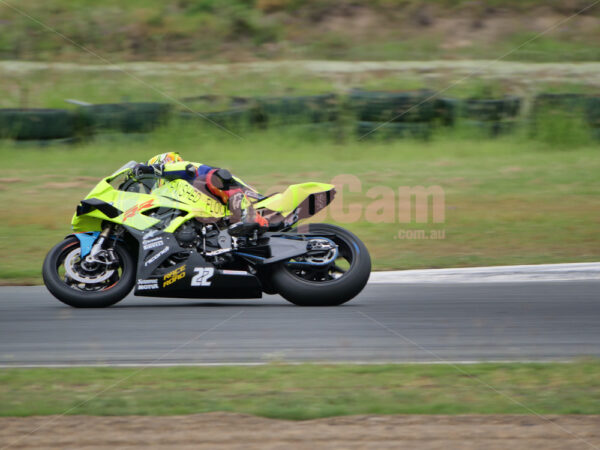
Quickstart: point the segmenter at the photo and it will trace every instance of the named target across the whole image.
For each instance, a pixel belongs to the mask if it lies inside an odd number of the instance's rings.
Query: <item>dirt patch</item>
[[[297,422],[267,419],[248,415],[224,413],[209,413],[196,415],[159,417],[135,416],[92,417],[86,416],[53,416],[21,418],[0,418],[0,446],[14,448],[71,448],[104,449],[114,448],[239,449],[255,448],[266,449],[383,449],[400,448],[423,449],[534,449],[589,449],[600,445],[600,416],[551,416],[546,419],[530,416],[502,415],[430,416],[411,415],[339,417]]]
[[[90,176],[78,176],[73,178],[75,179],[73,180],[80,181],[89,181],[98,182],[98,177]]]
[[[21,178],[16,178],[0,178],[0,185],[3,184],[15,183],[25,181]]]
[[[46,183],[41,187],[48,189],[63,189],[82,188],[88,186],[88,184],[81,181],[71,181],[67,182],[52,182]]]
[[[523,168],[518,166],[508,166],[510,167],[505,167],[500,169],[499,172],[504,175],[512,174],[515,173],[519,173],[523,171]]]

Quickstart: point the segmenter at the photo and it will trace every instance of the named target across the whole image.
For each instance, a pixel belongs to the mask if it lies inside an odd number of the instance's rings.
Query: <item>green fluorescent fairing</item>
[[[271,210],[279,212],[284,216],[291,214],[302,201],[306,199],[309,195],[333,190],[336,187],[330,184],[314,182],[305,183],[290,185],[284,192],[275,194],[263,200],[254,203],[254,208],[267,208]]]
[[[172,233],[183,223],[193,218],[222,218],[230,215],[229,209],[219,201],[194,188],[189,182],[180,179],[172,180],[157,179],[150,193],[118,190],[111,182],[118,186],[126,180],[131,171],[132,163],[108,177],[101,180],[84,199],[99,199],[122,212],[116,217],[109,217],[99,209],[93,209],[79,216],[75,214],[72,220],[72,228],[76,232],[101,231],[102,222],[107,221],[128,226],[140,230],[145,230],[157,224],[160,221],[142,213],[151,209],[159,208],[178,209],[185,213],[171,221],[163,231]],[[254,203],[254,209],[266,208],[279,212],[285,216],[293,212],[297,206],[311,194],[333,190],[334,186],[322,183],[309,182],[290,186],[283,192]],[[140,184],[134,183],[132,187],[137,188]]]

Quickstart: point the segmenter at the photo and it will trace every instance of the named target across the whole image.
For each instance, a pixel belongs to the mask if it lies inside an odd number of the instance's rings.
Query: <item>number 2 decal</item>
[[[212,282],[208,280],[214,275],[214,268],[208,267],[195,267],[193,272],[197,274],[193,276],[191,282],[191,286],[210,286]]]

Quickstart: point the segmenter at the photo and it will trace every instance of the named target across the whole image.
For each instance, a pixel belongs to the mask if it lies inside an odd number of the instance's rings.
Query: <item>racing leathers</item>
[[[264,231],[268,228],[269,222],[259,214],[254,211],[251,200],[261,198],[260,194],[240,180],[232,175],[228,170],[188,161],[183,161],[157,165],[138,164],[133,170],[135,175],[146,173],[153,173],[158,176],[169,180],[180,179],[187,181],[203,193],[216,198],[228,207],[231,214],[228,218],[230,224],[229,231],[231,235],[239,236],[249,234],[255,230]]]

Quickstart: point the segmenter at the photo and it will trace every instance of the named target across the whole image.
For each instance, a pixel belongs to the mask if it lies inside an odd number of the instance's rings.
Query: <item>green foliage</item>
[[[538,113],[532,120],[532,131],[534,138],[542,142],[558,147],[566,149],[571,149],[576,147],[589,146],[594,144],[594,136],[590,127],[582,114],[574,114],[573,111],[557,110],[546,110]]]
[[[448,46],[448,33],[435,27],[438,18],[463,18],[482,24],[502,8],[503,13],[536,15],[539,10],[561,14],[566,17],[589,5],[578,2],[527,0],[487,0],[475,3],[465,0],[376,0],[309,0],[167,0],[96,1],[86,0],[20,0],[17,6],[24,14],[7,7],[1,9],[0,59],[71,60],[94,60],[93,56],[49,30],[55,30],[79,45],[110,59],[130,60],[151,59],[210,59],[214,61],[247,59],[250,55],[255,57],[360,60],[415,60],[453,58],[495,59],[509,52],[508,59],[523,61],[597,61],[600,57],[597,32],[592,27],[571,29],[538,37],[539,29],[515,27],[488,39],[485,32],[480,38],[470,38],[456,47]],[[533,37],[537,39],[514,53],[512,51]],[[419,24],[419,14],[427,16],[424,24]],[[472,25],[465,25],[467,34],[473,32]],[[365,26],[361,25],[363,15],[367,21]]]
[[[586,41],[587,37],[575,34],[570,39],[545,36],[538,36],[540,33],[530,32],[524,33],[517,33],[511,36],[504,44],[507,52],[519,48],[509,56],[510,60],[529,62],[533,61],[542,62],[565,61],[581,62],[588,61],[596,61],[600,60],[600,48],[597,46],[588,46]],[[525,46],[521,47],[526,42]]]

